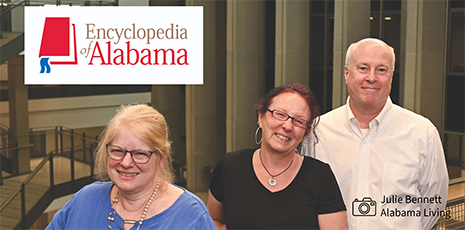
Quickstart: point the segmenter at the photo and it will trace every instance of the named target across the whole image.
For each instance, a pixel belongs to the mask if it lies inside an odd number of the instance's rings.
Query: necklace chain
[[[139,230],[145,218],[147,212],[158,190],[160,182],[159,178],[155,189],[153,193],[147,203],[145,207],[141,217],[139,221],[138,220],[139,226],[138,224],[137,230]],[[112,199],[112,203],[111,210],[109,214],[108,221],[109,221],[108,228],[110,230],[112,229],[112,224],[115,218],[113,217],[117,214],[114,208],[114,205],[119,202],[119,191],[118,189],[116,196]],[[123,220],[124,225],[125,224],[134,224],[138,222],[135,220]]]
[[[288,167],[281,172],[276,175],[272,175],[268,170],[264,164],[262,158],[261,153],[261,149],[259,150],[259,154],[260,160],[262,165],[266,171],[271,177],[272,178],[268,179],[268,185],[273,188],[277,186],[278,183],[275,177],[277,177],[285,172],[292,166],[294,159],[293,159]]]

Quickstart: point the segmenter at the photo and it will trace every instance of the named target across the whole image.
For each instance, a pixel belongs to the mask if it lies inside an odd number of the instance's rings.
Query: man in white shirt
[[[379,39],[367,38],[351,45],[347,51],[345,71],[345,78],[349,95],[346,104],[322,116],[317,129],[318,143],[315,138],[306,137],[302,151],[306,154],[329,163],[338,181],[346,205],[350,229],[431,229],[441,215],[446,215],[444,209],[446,205],[449,180],[441,141],[437,129],[429,120],[419,115],[393,104],[389,96],[395,64],[394,49]]]

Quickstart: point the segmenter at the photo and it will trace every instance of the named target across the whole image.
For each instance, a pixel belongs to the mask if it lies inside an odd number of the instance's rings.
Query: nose
[[[377,82],[376,70],[371,70],[368,74],[366,78],[366,81],[370,83],[371,84],[375,84],[373,83]]]
[[[120,164],[121,165],[126,168],[130,168],[130,167],[134,166],[134,162],[132,158],[132,156],[130,152],[127,152],[121,161]]]
[[[286,130],[291,130],[293,125],[292,120],[293,119],[289,117],[286,121],[283,122],[282,127]]]

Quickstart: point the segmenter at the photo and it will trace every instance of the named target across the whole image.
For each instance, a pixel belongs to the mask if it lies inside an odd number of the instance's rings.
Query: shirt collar
[[[369,123],[370,129],[376,129],[377,132],[381,131],[380,130],[380,124],[382,124],[387,118],[386,114],[387,114],[390,109],[393,105],[389,95],[384,106],[381,112]],[[355,117],[350,107],[349,102],[350,97],[349,95],[346,101],[347,117],[347,122],[346,124],[349,131],[353,131],[356,126],[358,130],[360,130],[360,126],[358,121]]]

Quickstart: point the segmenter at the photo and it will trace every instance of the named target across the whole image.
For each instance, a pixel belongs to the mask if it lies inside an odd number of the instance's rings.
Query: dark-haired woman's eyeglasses
[[[298,118],[293,117],[282,111],[278,110],[272,110],[268,109],[268,110],[272,115],[275,118],[281,121],[286,121],[290,118],[292,119],[292,123],[298,127],[306,129],[310,124],[310,122],[304,119]]]
[[[143,164],[147,163],[150,159],[153,153],[157,152],[158,150],[153,151],[147,150],[134,150],[130,151],[123,148],[119,146],[110,144],[106,144],[107,152],[108,156],[112,159],[117,160],[122,160],[128,152],[130,153],[132,158],[134,162],[139,164]]]

